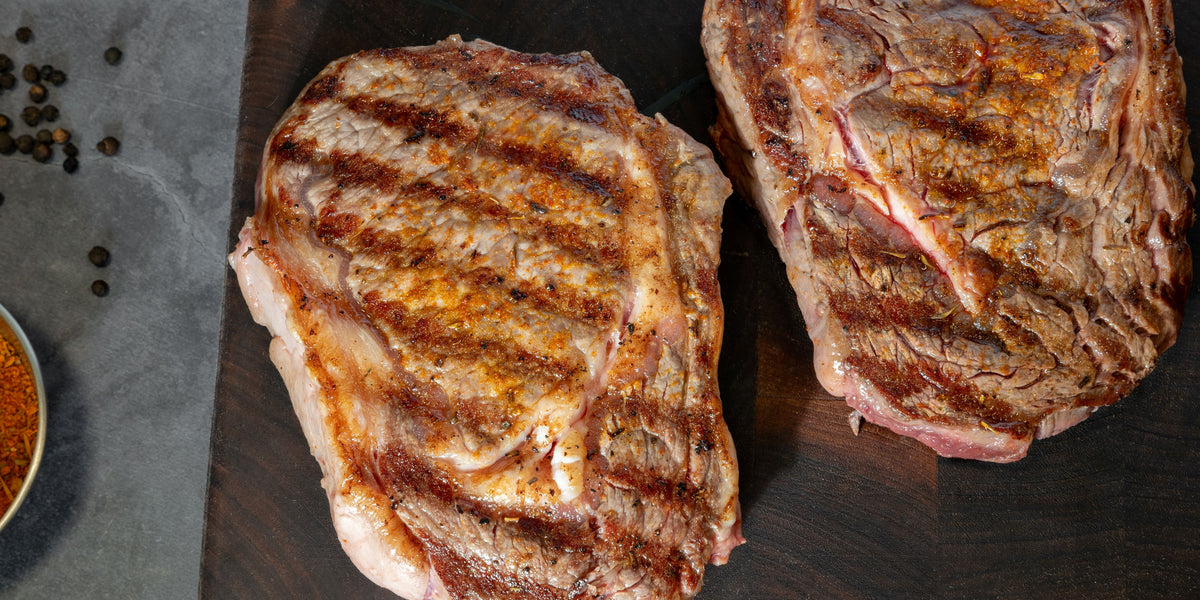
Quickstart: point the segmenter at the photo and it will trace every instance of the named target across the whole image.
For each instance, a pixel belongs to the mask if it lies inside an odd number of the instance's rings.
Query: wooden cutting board
[[[848,407],[819,388],[811,366],[812,348],[782,267],[754,214],[736,195],[727,205],[720,277],[728,315],[720,372],[725,410],[740,459],[745,545],[735,550],[728,566],[709,568],[702,599],[861,598],[1200,598],[1200,313],[1194,289],[1184,332],[1153,374],[1126,399],[1058,437],[1036,443],[1028,458],[1010,466],[941,459],[920,444],[867,424],[856,438],[847,426]],[[656,106],[666,117],[705,143],[716,111],[698,40],[702,1],[640,2],[437,0],[267,0],[250,2],[230,240],[253,209],[253,188],[263,144],[272,126],[309,79],[334,58],[367,48],[429,44],[456,32],[530,52],[589,50],[606,69],[623,79],[642,108]],[[309,453],[281,379],[267,357],[268,332],[253,323],[230,272],[226,281],[200,590],[202,598],[392,598],[357,572],[336,542],[316,463]],[[1200,30],[1197,3],[1180,0],[1176,8],[1178,39],[1191,89],[1200,90],[1200,36],[1183,34]]]

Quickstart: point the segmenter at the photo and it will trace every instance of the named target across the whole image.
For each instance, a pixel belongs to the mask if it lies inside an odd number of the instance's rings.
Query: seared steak
[[[722,203],[732,190],[707,149],[667,122],[640,116],[626,88],[585,53],[562,56],[521,54],[481,41],[464,43],[456,35],[433,46],[369,51],[333,62],[311,82],[268,139],[258,185],[257,207],[230,258],[255,319],[275,335],[270,348],[324,477],[338,536],[354,563],[372,580],[410,599],[690,598],[700,589],[705,563],[722,563],[741,540],[736,461],[714,378],[723,327],[717,276]]]
[[[1032,439],[1056,434],[1128,393],[1177,337],[1192,261],[1184,235],[1192,223],[1192,161],[1186,141],[1183,85],[1168,0],[898,0],[792,1],[707,0],[702,40],[722,110],[713,134],[740,191],[754,200],[786,265],[814,345],[820,382],[871,421],[920,440],[943,455],[1009,462],[1023,457]]]

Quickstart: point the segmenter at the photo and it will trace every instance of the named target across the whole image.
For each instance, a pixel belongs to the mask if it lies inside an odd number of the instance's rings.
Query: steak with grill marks
[[[740,192],[753,198],[784,261],[815,347],[818,380],[871,421],[918,439],[943,455],[1007,462],[1024,457],[1032,439],[1056,434],[1128,393],[1178,336],[1192,261],[1185,235],[1192,222],[1192,161],[1186,140],[1184,89],[1169,0],[795,0],[791,1],[707,0],[702,40],[721,107],[714,137]]]
[[[323,476],[339,538],[356,565],[372,580],[410,599],[690,598],[700,589],[705,563],[723,563],[741,539],[735,452],[722,413],[715,373],[723,328],[717,274],[722,204],[732,190],[707,149],[661,118],[641,117],[625,87],[585,53],[562,56],[522,54],[481,41],[466,43],[456,36],[432,46],[365,52],[333,62],[311,82],[268,139],[258,184],[257,207],[230,259],[254,318],[272,331],[271,357],[280,370]]]

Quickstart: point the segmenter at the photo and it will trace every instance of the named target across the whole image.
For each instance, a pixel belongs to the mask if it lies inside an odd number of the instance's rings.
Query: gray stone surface
[[[0,158],[0,300],[24,326],[40,356],[49,395],[49,435],[43,465],[24,507],[0,537],[0,598],[193,598],[197,591],[223,273],[247,0],[3,0],[0,4],[0,51],[12,57],[18,73],[25,63],[51,64],[68,72],[67,84],[50,88],[50,100],[63,114],[55,125],[68,128],[81,151],[79,172],[66,175],[59,146],[51,163],[41,165],[20,153]],[[16,89],[0,92],[0,112],[16,121],[13,134],[32,133],[17,117],[28,101],[28,85],[20,80]],[[120,154],[109,158],[96,152],[95,143],[108,134],[122,140]],[[88,250],[96,244],[109,248],[112,259],[103,270],[88,263]],[[102,52],[112,44],[124,50],[124,61],[114,68],[103,61]],[[13,33],[22,24],[35,30],[31,44],[18,44]],[[89,290],[95,279],[106,279],[112,290],[100,299]]]

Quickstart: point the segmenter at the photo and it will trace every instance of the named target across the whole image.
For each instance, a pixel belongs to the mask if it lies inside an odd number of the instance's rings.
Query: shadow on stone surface
[[[0,535],[0,595],[19,582],[53,551],[76,521],[91,469],[90,442],[86,437],[88,410],[85,400],[71,393],[75,380],[66,362],[41,331],[34,330],[22,323],[39,359],[47,395],[47,436],[42,462],[29,493],[15,517]]]

